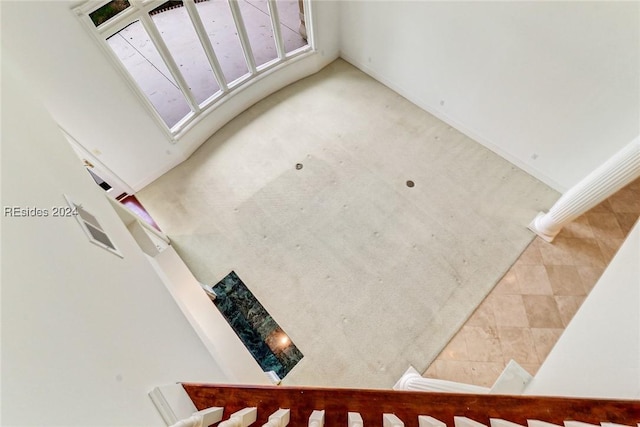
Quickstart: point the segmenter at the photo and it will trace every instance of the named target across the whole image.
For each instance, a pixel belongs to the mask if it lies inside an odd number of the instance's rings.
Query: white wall
[[[570,323],[525,391],[528,395],[552,395],[630,399],[640,399],[640,222],[638,222],[600,279]]]
[[[562,192],[570,187],[616,152],[640,133],[640,2],[513,2],[346,1],[341,3],[341,56],[426,110],[431,112]]]
[[[114,66],[71,11],[78,1],[2,1],[2,49],[10,52],[56,121],[128,185],[136,191],[188,157],[200,144],[235,115],[269,93],[304,76],[313,73],[336,57],[339,49],[347,60],[557,189],[566,190],[640,133],[640,2],[535,2],[313,1],[313,20],[317,30],[317,52],[259,80],[253,87],[247,87],[183,135],[177,143],[172,143]]]
[[[317,40],[317,52],[296,61],[278,72],[263,76],[256,84],[237,92],[232,98],[200,123],[181,136],[177,143],[172,143],[114,65],[73,13],[72,8],[82,2],[76,1],[0,1],[2,11],[2,50],[11,53],[22,72],[39,95],[52,116],[66,131],[134,190],[138,190],[186,158],[220,127],[240,112],[270,93],[288,84],[317,71],[338,56],[338,33],[337,4],[333,2],[314,3],[314,22],[324,30]]]
[[[160,279],[100,190],[93,182],[40,102],[28,95],[27,83],[20,78],[21,71],[4,52],[2,60],[2,276],[1,320],[2,328],[2,410],[0,424],[4,426],[86,426],[90,425],[133,426],[165,425],[147,395],[154,386],[179,381],[222,382],[226,378],[183,315]],[[90,243],[74,218],[33,217],[13,218],[4,215],[4,206],[35,207],[45,209],[66,204],[63,194],[67,194],[95,214],[125,257],[120,258]]]
[[[238,384],[267,385],[271,384],[259,365],[227,321],[202,289],[200,284],[173,248],[169,247],[151,259],[151,262],[171,294],[196,332],[224,372],[229,383]]]

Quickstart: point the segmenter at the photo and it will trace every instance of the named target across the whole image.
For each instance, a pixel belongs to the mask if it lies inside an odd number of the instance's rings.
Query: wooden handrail
[[[290,426],[306,426],[308,418],[313,410],[325,410],[325,426],[346,426],[348,411],[361,413],[365,426],[380,426],[383,413],[394,413],[408,426],[418,426],[417,415],[429,415],[453,427],[453,416],[464,416],[489,426],[489,418],[499,418],[525,425],[528,419],[539,420],[561,425],[566,419],[596,424],[609,422],[634,426],[640,423],[640,401],[599,399],[497,395],[484,395],[383,390],[316,388],[274,386],[217,385],[189,383],[183,383],[183,387],[199,410],[213,406],[225,407],[225,415],[247,407],[258,407],[257,426],[267,422],[268,416],[280,408],[290,408]]]

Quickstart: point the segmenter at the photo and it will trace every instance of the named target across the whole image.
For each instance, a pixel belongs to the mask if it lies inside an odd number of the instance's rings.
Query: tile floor
[[[640,178],[627,186],[565,227],[551,244],[537,237],[533,241],[425,372],[424,377],[444,379],[490,387],[511,358],[534,375],[611,260],[640,215]]]

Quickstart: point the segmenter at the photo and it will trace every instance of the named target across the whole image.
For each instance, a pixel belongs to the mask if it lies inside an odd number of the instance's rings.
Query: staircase
[[[198,427],[216,424],[221,427],[270,426],[378,426],[389,427],[406,426],[429,427],[555,427],[589,427],[593,425],[612,427],[616,425],[640,426],[640,401],[506,395],[467,393],[450,393],[413,391],[316,388],[271,386],[221,385],[185,383],[156,388],[150,395],[169,426]],[[170,414],[169,406],[178,409]]]

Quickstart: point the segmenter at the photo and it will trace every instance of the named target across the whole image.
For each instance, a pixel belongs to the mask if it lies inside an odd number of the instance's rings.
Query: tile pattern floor
[[[425,372],[423,376],[491,387],[511,358],[534,375],[611,260],[640,215],[640,178],[633,182],[565,227],[552,243],[548,243],[537,236]]]

